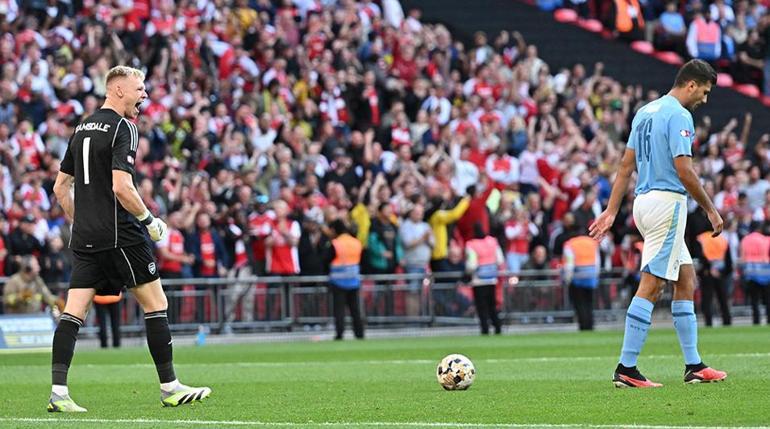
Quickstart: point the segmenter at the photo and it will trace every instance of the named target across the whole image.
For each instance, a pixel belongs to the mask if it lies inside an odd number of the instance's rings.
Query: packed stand
[[[509,271],[560,267],[564,242],[584,232],[608,200],[614,172],[625,146],[633,113],[643,104],[662,95],[636,86],[625,86],[603,74],[603,64],[552,71],[518,32],[478,33],[469,46],[453,38],[445,26],[422,23],[419,9],[404,11],[396,0],[259,1],[89,1],[76,13],[64,5],[22,9],[8,0],[0,42],[0,148],[2,159],[0,174],[0,276],[17,271],[17,256],[32,254],[41,260],[43,278],[50,283],[68,280],[70,261],[63,249],[69,239],[68,223],[51,190],[73,126],[100,107],[106,72],[115,63],[145,68],[149,97],[138,120],[140,159],[136,160],[137,188],[149,210],[169,220],[170,236],[158,245],[159,269],[164,278],[324,274],[327,269],[317,257],[328,239],[327,224],[343,219],[364,246],[363,273],[417,273],[464,270],[463,244],[473,236],[476,224],[499,239]],[[770,213],[768,136],[757,142],[747,142],[750,116],[718,129],[705,117],[696,125],[696,163],[727,220],[732,252],[754,221],[764,221]],[[631,211],[631,189],[610,237],[601,243],[602,266],[637,270],[636,234]],[[202,299],[194,312],[205,312]]]
[[[628,40],[645,40],[653,44],[657,50],[674,51],[684,58],[696,58],[711,62],[719,71],[731,74],[735,83],[756,85],[765,95],[770,97],[770,17],[767,13],[770,1],[764,0],[616,0],[610,1],[588,0],[536,0],[539,6],[549,11],[560,6],[575,9],[581,17],[599,20],[607,30],[618,37]]]

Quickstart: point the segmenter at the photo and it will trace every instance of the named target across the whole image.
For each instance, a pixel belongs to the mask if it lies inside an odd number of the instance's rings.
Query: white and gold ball
[[[470,359],[463,355],[459,354],[450,354],[442,359],[437,368],[437,379],[440,385],[446,390],[466,390],[471,386],[475,378],[476,371],[474,366]]]

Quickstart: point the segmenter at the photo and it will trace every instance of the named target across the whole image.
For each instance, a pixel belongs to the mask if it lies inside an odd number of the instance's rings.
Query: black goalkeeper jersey
[[[122,248],[142,243],[146,240],[144,229],[139,221],[122,206],[113,192],[112,170],[121,170],[130,173],[133,177],[135,173],[134,166],[138,141],[138,132],[135,125],[111,109],[100,109],[79,124],[71,138],[61,166],[61,172],[75,177],[74,194],[74,221],[70,243],[70,247],[74,250],[86,252],[94,252],[117,248]]]

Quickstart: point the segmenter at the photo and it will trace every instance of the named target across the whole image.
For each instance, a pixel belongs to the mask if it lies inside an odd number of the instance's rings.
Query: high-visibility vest
[[[490,235],[482,239],[475,239],[469,240],[466,244],[467,248],[475,252],[477,259],[476,277],[485,284],[493,283],[497,281],[498,271],[497,251],[499,246],[496,239]]]
[[[716,21],[707,22],[704,18],[699,18],[694,21],[696,28],[696,39],[699,56],[703,58],[716,58],[716,50],[720,43],[721,30],[719,25]]]
[[[564,251],[565,265],[570,265],[574,267],[571,281],[574,286],[586,288],[594,288],[598,287],[599,279],[599,245],[595,240],[588,236],[577,236],[567,241],[564,246]]]
[[[616,10],[616,29],[623,34],[633,30],[633,22],[628,9],[629,7],[629,2],[637,11],[635,18],[638,20],[640,29],[644,27],[644,20],[642,16],[642,10],[639,4],[638,0],[615,0]]]
[[[122,298],[122,291],[117,295],[94,295],[93,300],[94,304],[100,304],[104,305],[111,304],[119,302]]]
[[[345,289],[357,289],[361,286],[360,275],[360,264],[363,247],[360,241],[354,237],[348,234],[343,234],[331,241],[335,251],[335,257],[332,261],[330,267],[330,283],[335,286]]]
[[[701,245],[704,256],[709,262],[712,268],[722,270],[725,265],[725,257],[728,250],[728,242],[726,238],[722,236],[713,237],[711,232],[705,232],[698,235],[697,239]]]
[[[747,280],[756,282],[763,286],[770,284],[770,237],[764,235],[758,232],[753,232],[741,240],[740,245],[740,251],[743,268],[743,277]]]

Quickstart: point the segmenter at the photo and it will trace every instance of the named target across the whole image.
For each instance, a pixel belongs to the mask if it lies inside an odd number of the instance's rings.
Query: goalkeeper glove
[[[138,219],[145,225],[152,240],[156,242],[164,239],[167,233],[168,229],[165,223],[159,218],[155,217],[147,210],[144,215],[140,216]]]

